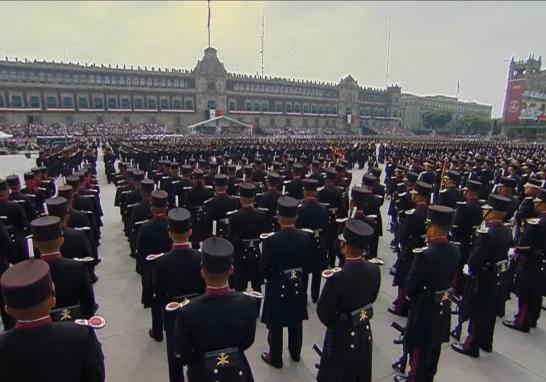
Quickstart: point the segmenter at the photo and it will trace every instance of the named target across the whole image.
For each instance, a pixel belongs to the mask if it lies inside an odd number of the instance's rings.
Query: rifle
[[[399,324],[395,322],[392,322],[391,327],[398,331],[399,335],[398,339],[393,340],[393,344],[402,344],[402,354],[400,358],[392,364],[392,368],[398,371],[403,374],[405,373],[407,365],[408,357],[408,353],[406,347],[404,344],[405,331],[405,327],[403,327]]]

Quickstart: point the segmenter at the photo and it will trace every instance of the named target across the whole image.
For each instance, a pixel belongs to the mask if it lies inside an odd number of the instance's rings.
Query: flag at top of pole
[[[211,0],[208,0],[208,26],[207,24],[208,32],[208,46],[210,49],[211,45],[210,41],[211,39],[210,35],[211,19],[211,7],[210,9]]]

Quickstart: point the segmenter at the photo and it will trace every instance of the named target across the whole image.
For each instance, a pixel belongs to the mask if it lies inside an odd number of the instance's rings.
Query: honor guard
[[[502,220],[510,203],[509,199],[497,194],[492,194],[488,197],[487,204],[482,207],[484,211],[484,226],[478,230],[476,240],[468,262],[468,272],[473,279],[472,287],[475,292],[469,296],[470,315],[469,328],[469,334],[464,343],[453,343],[452,348],[457,352],[477,358],[481,349],[487,352],[492,352],[493,346],[493,338],[499,298],[504,297],[503,289],[505,274],[508,269],[508,251],[512,244],[512,231],[504,225]]]
[[[405,316],[408,314],[409,306],[406,289],[408,275],[416,253],[415,251],[423,247],[425,243],[427,208],[430,200],[433,185],[420,181],[415,184],[414,190],[410,191],[414,205],[414,209],[406,211],[404,220],[400,228],[399,240],[400,252],[395,267],[396,271],[393,284],[398,287],[398,294],[392,305],[387,309],[390,313],[401,316]]]
[[[314,304],[318,300],[320,288],[322,271],[327,268],[328,262],[327,255],[326,232],[329,222],[329,212],[325,205],[320,202],[316,199],[316,192],[319,182],[314,179],[307,178],[303,180],[304,192],[304,201],[299,210],[296,225],[300,229],[305,228],[311,231],[312,239],[312,245],[311,266],[309,270],[312,276],[311,285],[311,298]],[[305,284],[307,287],[308,276],[306,273],[305,278]]]
[[[167,207],[168,199],[168,194],[162,190],[152,191],[151,209],[153,217],[150,221],[143,223],[138,231],[136,242],[136,269],[142,276],[142,304],[146,307],[150,307],[153,300],[153,295],[152,276],[153,262],[147,261],[148,256],[152,254],[159,254],[168,251],[173,245],[168,233]],[[158,341],[162,341],[162,337],[153,337]]]
[[[228,176],[224,174],[215,174],[213,181],[215,189],[215,196],[206,205],[206,217],[208,224],[208,232],[221,237],[227,236],[227,231],[229,223],[228,212],[237,210],[240,207],[237,199],[227,194],[228,182]],[[216,226],[216,232],[213,232],[213,227]]]
[[[0,178],[0,218],[13,239],[14,245],[14,261],[20,261],[28,258],[29,252],[26,237],[29,231],[28,224],[22,207],[17,203],[9,200],[9,190],[6,180]]]
[[[207,286],[204,295],[176,304],[179,308],[175,324],[175,346],[176,356],[182,365],[187,365],[188,382],[216,381],[227,382],[250,382],[254,381],[249,364],[244,353],[254,342],[256,327],[255,299],[243,293],[230,290],[228,286],[228,280],[233,271],[233,246],[229,241],[213,236],[202,243],[202,274]]]
[[[514,238],[516,242],[519,242],[522,224],[526,219],[534,217],[534,209],[535,209],[533,200],[538,197],[540,191],[541,181],[535,178],[528,178],[527,182],[524,185],[524,197],[516,212],[515,213],[514,217],[516,225],[515,235]]]
[[[8,199],[17,203],[22,207],[26,217],[27,221],[31,221],[35,219],[38,215],[38,211],[35,205],[32,197],[21,192],[21,186],[19,176],[15,175],[10,175],[6,177],[6,181],[10,190]]]
[[[205,202],[211,198],[211,191],[205,187],[204,178],[203,180],[204,172],[199,168],[194,170],[193,175],[193,183],[192,188],[186,191],[184,205],[190,212],[192,217],[192,235],[191,240],[193,248],[198,249],[201,242],[207,238],[208,234],[208,226],[205,214]]]
[[[454,170],[448,170],[446,175],[444,176],[445,184],[445,188],[440,191],[438,204],[443,205],[449,207],[453,209],[457,209],[458,203],[463,201],[463,197],[458,187],[460,181],[461,175],[458,171]]]
[[[31,259],[19,263],[7,270],[0,279],[0,283],[6,311],[17,321],[15,328],[0,335],[0,379],[4,381],[33,382],[42,380],[62,382],[101,382],[105,380],[104,358],[101,347],[93,328],[72,323],[52,322],[50,314],[52,309],[56,304],[55,294],[58,290],[56,283],[54,292],[52,276],[46,261]],[[29,353],[37,355],[30,365],[28,359]]]
[[[514,190],[517,185],[516,179],[511,177],[501,177],[500,182],[498,186],[497,193],[501,195],[510,199],[510,204],[506,213],[505,217],[502,221],[506,222],[510,221],[513,217],[519,205],[518,199],[514,194]]]
[[[97,233],[98,229],[95,221],[92,216],[73,208],[73,192],[72,187],[68,185],[58,187],[58,197],[64,197],[67,201],[67,210],[68,218],[67,225],[72,228],[81,229],[85,231],[88,236],[94,253],[97,253],[97,247],[99,244]],[[86,231],[86,227],[89,227],[91,232]]]
[[[303,200],[303,184],[301,178],[303,174],[303,167],[301,164],[297,163],[292,166],[292,170],[291,179],[286,182],[286,194],[298,200]]]
[[[407,377],[400,374],[394,378],[395,382],[408,381],[412,382],[425,381],[433,381],[436,373],[441,351],[441,345],[449,340],[451,313],[452,281],[458,265],[460,256],[458,247],[447,239],[454,218],[454,210],[446,206],[433,205],[428,208],[426,235],[428,242],[428,247],[421,248],[416,254],[407,278],[406,289],[406,295],[411,305],[404,337],[404,346],[409,356],[410,369]]]
[[[149,179],[143,179],[140,185],[140,192],[142,200],[137,204],[133,206],[130,210],[128,239],[130,244],[131,256],[135,258],[136,240],[141,225],[153,218],[151,207],[152,193],[154,190],[155,185],[153,181]]]
[[[381,276],[378,265],[364,261],[363,253],[368,249],[370,242],[374,235],[373,229],[362,221],[350,219],[345,224],[344,230],[340,237],[340,251],[345,260],[343,268],[323,271],[323,275],[326,279],[317,307],[317,314],[320,320],[327,328],[317,378],[319,382],[339,381],[356,382],[371,382],[372,374],[372,334],[370,321],[373,316],[373,304],[377,297],[380,288]]]
[[[304,277],[309,271],[312,252],[312,246],[311,239],[308,233],[298,229],[294,225],[298,216],[298,201],[288,196],[284,196],[278,199],[278,210],[280,230],[263,241],[263,250],[262,263],[266,284],[264,306],[262,317],[262,321],[266,324],[269,331],[269,352],[262,353],[262,360],[276,368],[281,368],[283,364],[282,357],[283,328],[288,327],[288,348],[293,361],[299,362],[302,343],[302,321],[308,319],[307,304],[307,294]]]
[[[275,172],[271,172],[267,174],[267,192],[262,195],[259,201],[259,206],[268,210],[268,217],[272,223],[271,230],[273,229],[274,224],[273,220],[277,212],[277,201],[281,194],[280,187],[281,179],[279,174]]]
[[[362,221],[369,225],[373,230],[373,234],[369,241],[369,245],[367,253],[368,258],[376,258],[379,237],[377,231],[377,215],[367,214],[363,211],[368,211],[367,204],[370,200],[375,204],[374,196],[368,188],[354,186],[351,191],[351,207],[356,209],[354,214],[354,218]]]
[[[171,250],[160,256],[156,257],[153,272],[154,300],[152,306],[152,320],[151,337],[157,338],[162,336],[165,329],[169,370],[169,377],[171,382],[178,382],[183,380],[183,367],[175,356],[174,343],[174,323],[176,314],[164,308],[170,302],[182,303],[205,292],[205,283],[201,276],[201,255],[199,251],[191,248],[189,241],[191,234],[191,216],[188,210],[181,208],[173,208],[168,213],[169,235],[173,243]]]
[[[55,289],[56,305],[52,316],[55,321],[73,320],[80,318],[89,318],[94,314],[98,306],[95,302],[94,292],[88,270],[82,262],[62,257],[60,250],[64,242],[61,221],[57,216],[45,216],[31,221],[34,246],[38,249],[40,256],[49,266]]]

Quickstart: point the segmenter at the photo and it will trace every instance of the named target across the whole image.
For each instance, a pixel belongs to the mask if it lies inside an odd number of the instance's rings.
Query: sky
[[[426,95],[444,94],[454,96],[460,82],[460,99],[493,105],[493,115],[501,115],[509,60],[513,56],[526,59],[531,52],[546,59],[546,2],[373,2],[247,1],[243,2],[211,1],[211,45],[218,49],[218,55],[228,71],[251,74],[260,73],[260,55],[262,14],[265,19],[264,75],[321,81],[336,82],[350,73],[362,86],[381,88],[387,84],[399,84],[404,92]],[[207,46],[207,2],[105,2],[29,2],[0,2],[0,24],[4,33],[0,44],[1,57],[110,64],[192,69]],[[386,79],[387,46],[389,18],[391,22],[389,74]]]

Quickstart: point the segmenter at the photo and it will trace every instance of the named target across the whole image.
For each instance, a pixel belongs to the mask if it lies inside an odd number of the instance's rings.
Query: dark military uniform
[[[215,234],[222,237],[227,236],[227,232],[229,223],[229,219],[227,213],[239,209],[239,204],[237,199],[227,194],[227,193],[223,191],[221,192],[216,192],[216,196],[209,201],[206,206],[206,217],[208,224],[208,232],[212,233],[213,222],[216,222],[216,230]],[[217,174],[214,178],[215,185],[222,187],[227,187],[228,183],[228,177],[223,174]]]
[[[362,257],[346,259],[340,272],[325,273],[327,280],[321,294],[317,307],[317,314],[322,323],[327,326],[322,355],[317,378],[319,382],[339,381],[356,382],[370,382],[372,377],[372,336],[370,323],[373,313],[372,305],[375,301],[379,292],[381,277],[378,266],[364,261]],[[365,223],[348,221],[345,225],[344,239],[351,245],[358,247],[364,247],[373,234],[373,228],[364,226]]]

